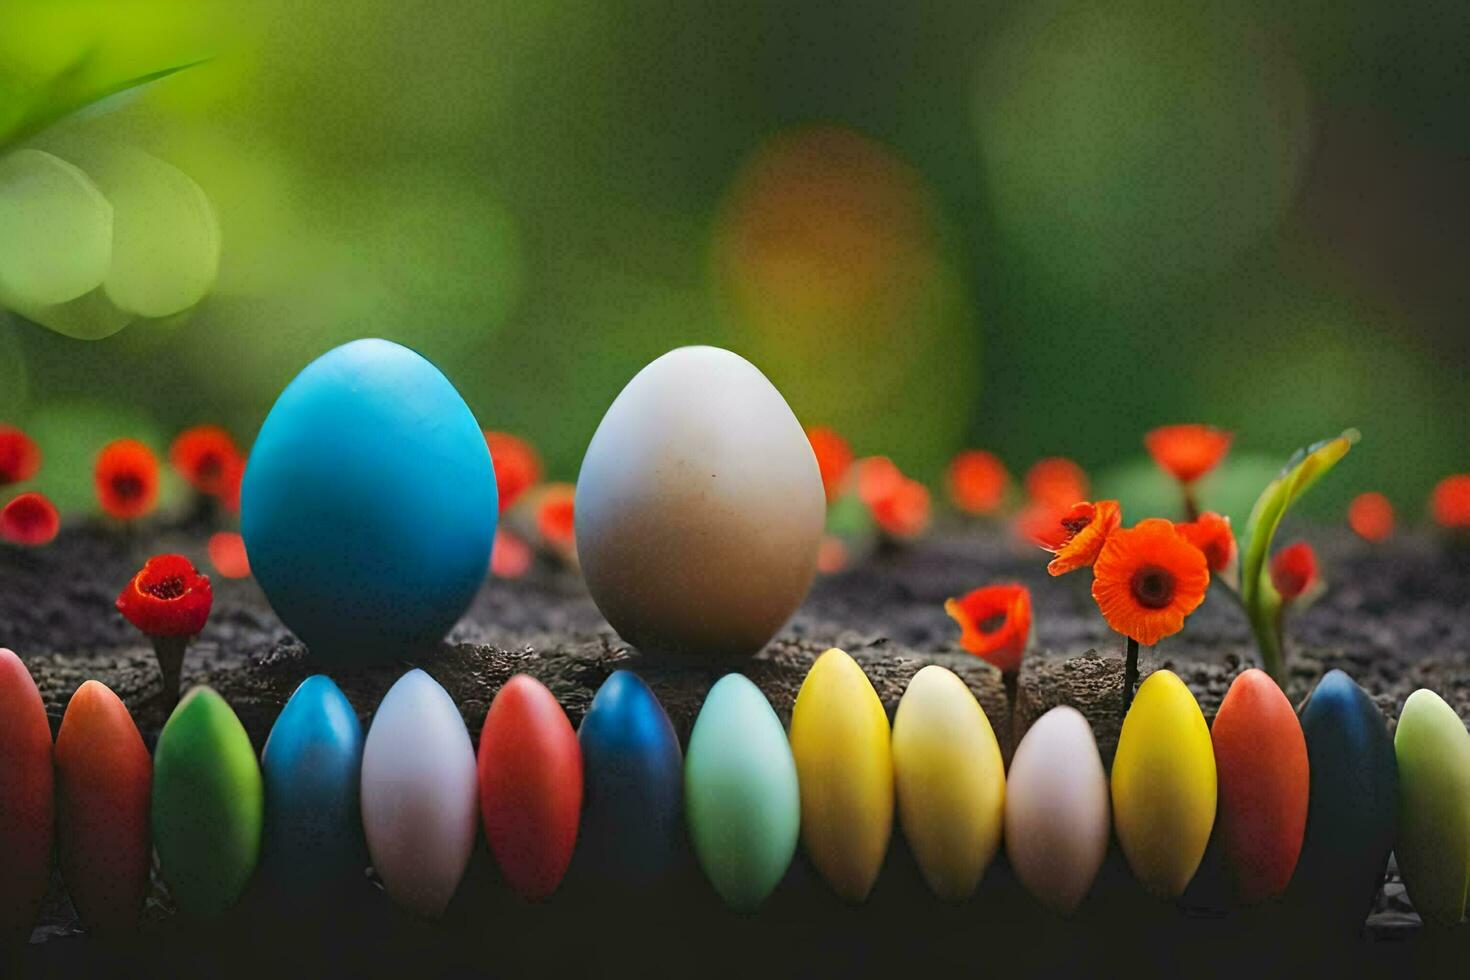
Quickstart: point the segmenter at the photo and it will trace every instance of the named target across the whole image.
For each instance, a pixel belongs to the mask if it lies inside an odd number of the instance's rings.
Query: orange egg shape
[[[1290,881],[1302,847],[1307,815],[1310,783],[1306,742],[1295,711],[1277,684],[1263,670],[1250,669],[1236,677],[1219,709],[1211,731],[1218,781],[1218,828],[1228,868],[1240,900],[1250,903],[1281,895]]]
[[[54,818],[51,732],[41,696],[27,668],[14,652],[0,647],[0,949],[28,937],[49,880]]]
[[[135,929],[146,898],[151,858],[150,797],[152,778],[152,760],[126,707],[113,691],[96,680],[88,680],[75,692],[65,712],[55,746],[58,857],[65,885],[81,920],[93,931],[107,935]]]

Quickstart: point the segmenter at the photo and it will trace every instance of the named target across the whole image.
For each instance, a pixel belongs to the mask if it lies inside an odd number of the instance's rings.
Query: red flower
[[[94,481],[98,500],[104,511],[114,518],[125,520],[137,518],[147,514],[156,504],[158,489],[158,463],[152,451],[143,443],[130,439],[121,439],[108,444],[99,452],[94,469]]]
[[[528,442],[508,433],[486,430],[483,434],[493,462],[499,500],[499,509],[502,513],[515,503],[525,491],[539,482],[542,472],[541,458]]]
[[[874,456],[860,459],[855,463],[856,481],[856,491],[859,498],[871,510],[877,502],[892,494],[902,483],[905,478],[899,467],[886,457]]]
[[[1349,506],[1347,518],[1352,530],[1368,541],[1382,541],[1392,533],[1395,522],[1394,508],[1386,496],[1377,492],[1366,492],[1355,497]]]
[[[546,543],[556,548],[569,548],[574,541],[575,529],[575,514],[574,510],[575,488],[566,484],[555,484],[548,487],[538,503],[536,516],[538,532]]]
[[[31,546],[40,546],[48,543],[56,537],[59,529],[59,513],[49,499],[37,492],[28,492],[15,497],[0,512],[0,539],[16,544]]]
[[[827,498],[830,502],[839,494],[842,482],[853,462],[853,454],[846,440],[830,427],[817,426],[806,429],[806,433],[816,458]]]
[[[250,568],[246,551],[242,536],[236,532],[223,531],[214,533],[208,540],[207,549],[211,563],[219,574],[230,579],[247,578],[250,574]]]
[[[1043,544],[1044,548],[1057,556],[1048,564],[1048,572],[1055,577],[1094,564],[1109,534],[1121,524],[1121,510],[1117,500],[1104,500],[1096,503],[1080,502],[1061,514],[1056,522],[1062,529],[1061,536],[1049,535],[1056,544]]]
[[[1431,498],[1431,513],[1435,522],[1446,528],[1461,528],[1470,527],[1470,473],[1463,473],[1449,476],[1440,481],[1434,488]]]
[[[1144,441],[1148,451],[1158,465],[1180,483],[1190,484],[1214,468],[1226,454],[1233,438],[1232,433],[1209,426],[1198,424],[1181,424],[1159,427],[1146,434]]]
[[[975,514],[990,514],[999,509],[1003,503],[1010,480],[1009,472],[994,454],[981,450],[967,450],[956,455],[948,469],[947,480],[950,499],[959,510]]]
[[[980,657],[1009,675],[1017,672],[1031,633],[1031,598],[1026,586],[1012,583],[981,587],[959,599],[949,598],[944,605],[945,610],[961,627],[960,643],[964,649]]]
[[[1305,542],[1296,542],[1279,550],[1271,559],[1270,572],[1272,582],[1284,602],[1291,602],[1313,587],[1317,580],[1318,566],[1314,550]]]
[[[895,538],[911,538],[917,536],[927,528],[930,518],[930,497],[928,489],[922,483],[905,477],[886,494],[877,500],[871,507],[874,521],[885,534]]]
[[[7,425],[0,424],[0,486],[29,480],[39,470],[41,463],[41,453],[35,442],[18,428]]]
[[[174,468],[198,491],[205,494],[222,497],[231,489],[230,484],[237,469],[242,470],[240,452],[233,438],[221,427],[209,425],[202,425],[185,430],[175,439],[169,451],[169,459]]]
[[[519,578],[530,569],[533,557],[530,547],[512,532],[504,529],[498,529],[495,535],[491,559],[491,573],[497,577],[504,578]]]
[[[209,578],[199,573],[192,563],[182,555],[162,554],[149,559],[118,596],[116,606],[129,622],[149,637],[197,635],[205,626],[212,604],[212,592]]]
[[[1078,464],[1064,457],[1050,457],[1038,461],[1029,469],[1025,478],[1025,485],[1029,497],[1034,501],[1065,508],[1089,498],[1089,484],[1086,474]]]
[[[1110,533],[1093,567],[1092,595],[1111,628],[1147,647],[1181,630],[1187,617],[1203,602],[1209,583],[1209,570],[1203,553],[1178,533],[1170,521],[1151,517],[1138,523],[1135,527]]]
[[[240,507],[241,488],[247,461],[244,455],[235,457],[228,467],[222,481],[222,485],[217,496],[220,505],[232,514],[239,514]]]
[[[1204,554],[1211,572],[1219,573],[1227,569],[1236,556],[1236,544],[1228,518],[1213,512],[1205,512],[1195,521],[1175,525],[1176,531]]]

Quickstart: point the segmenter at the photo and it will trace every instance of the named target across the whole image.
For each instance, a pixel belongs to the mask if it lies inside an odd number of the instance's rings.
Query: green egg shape
[[[685,801],[687,826],[698,861],[718,894],[732,908],[749,911],[759,906],[780,882],[792,860],[800,830],[800,799],[796,768],[784,728],[763,693],[744,676],[729,673],[712,687],[696,720],[689,743],[685,767]]]
[[[203,917],[217,915],[233,905],[247,885],[258,861],[263,821],[263,784],[254,749],[236,714],[219,694],[207,687],[195,687],[180,701],[160,734],[155,752],[152,803],[153,838],[164,877],[181,912]]]
[[[1399,822],[1395,853],[1411,902],[1424,920],[1444,925],[1457,925],[1464,917],[1470,885],[1470,733],[1452,708],[1434,692],[1420,688],[1405,701],[1393,740],[1399,775]]]

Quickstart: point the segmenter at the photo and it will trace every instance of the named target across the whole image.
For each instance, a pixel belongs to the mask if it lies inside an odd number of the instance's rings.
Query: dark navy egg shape
[[[683,759],[675,729],[655,695],[637,675],[623,670],[614,672],[600,687],[579,727],[578,738],[583,755],[584,787],[583,818],[574,866],[581,881],[622,890],[647,890],[671,878],[683,856]]]
[[[1323,677],[1301,710],[1301,722],[1308,752],[1310,788],[1304,842],[1290,890],[1307,914],[1351,929],[1362,925],[1382,880],[1394,839],[1397,816],[1397,768],[1394,748],[1382,715],[1370,697],[1341,670],[1332,670]]]
[[[360,879],[368,862],[362,830],[359,787],[363,747],[363,732],[351,703],[333,681],[321,674],[308,677],[291,696],[270,732],[261,758],[266,797],[262,870],[271,882],[291,894],[310,893]]]

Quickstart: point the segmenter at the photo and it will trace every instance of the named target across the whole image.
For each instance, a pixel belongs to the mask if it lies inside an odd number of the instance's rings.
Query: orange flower
[[[807,428],[806,433],[816,458],[827,498],[830,502],[839,494],[842,482],[853,461],[853,454],[846,440],[832,428],[821,426]]]
[[[29,492],[15,497],[0,510],[0,540],[27,546],[39,546],[47,544],[55,538],[59,529],[59,513],[53,503],[41,493]]]
[[[1227,569],[1235,558],[1237,546],[1232,532],[1229,518],[1213,512],[1204,512],[1193,522],[1177,524],[1176,529],[1186,540],[1204,554],[1211,572],[1218,573]]]
[[[1447,528],[1463,528],[1470,527],[1470,473],[1463,473],[1449,476],[1440,481],[1434,488],[1431,498],[1431,514],[1436,523]]]
[[[1146,448],[1157,464],[1180,483],[1190,484],[1217,466],[1228,450],[1233,438],[1232,433],[1209,426],[1198,424],[1179,424],[1156,428],[1146,434],[1144,440]]]
[[[239,579],[248,577],[250,572],[248,557],[242,536],[238,532],[220,531],[210,536],[207,543],[207,552],[212,564],[222,577],[229,579]]]
[[[484,430],[483,435],[491,455],[496,479],[500,511],[504,512],[528,489],[540,480],[542,471],[541,460],[532,446],[526,441],[508,433]]]
[[[930,518],[930,497],[928,489],[918,481],[905,477],[870,506],[875,522],[884,533],[895,538],[911,538],[917,536],[927,528]]]
[[[1022,656],[1029,642],[1032,618],[1030,593],[1025,586],[1013,582],[979,588],[959,599],[949,598],[944,605],[945,610],[961,627],[960,643],[964,649],[994,665],[1004,673],[1011,674],[1018,672]]]
[[[41,464],[41,453],[35,442],[22,431],[12,426],[0,424],[0,486],[29,480],[39,469]]]
[[[158,463],[151,449],[142,443],[131,439],[121,439],[107,444],[98,455],[94,468],[94,484],[99,502],[103,510],[112,517],[123,520],[138,518],[150,512],[156,503],[158,491]]]
[[[1089,497],[1089,484],[1086,474],[1078,464],[1064,457],[1050,457],[1038,461],[1028,470],[1025,480],[1026,490],[1031,500],[1066,508]]]
[[[1392,533],[1395,522],[1394,508],[1386,496],[1377,492],[1366,492],[1355,497],[1349,506],[1347,517],[1350,528],[1366,540],[1375,542],[1384,540]]]
[[[1015,532],[1022,541],[1053,551],[1062,546],[1067,536],[1066,528],[1060,522],[1070,509],[1070,506],[1062,506],[1033,500],[1015,515]]]
[[[569,548],[573,543],[575,531],[575,517],[574,510],[575,488],[568,484],[554,484],[548,486],[537,507],[537,528],[543,540],[549,545],[556,548]]]
[[[199,492],[214,496],[220,496],[230,491],[235,471],[241,469],[239,449],[230,434],[218,426],[203,425],[184,430],[170,446],[169,459],[174,468]]]
[[[1150,646],[1182,629],[1186,617],[1202,603],[1209,583],[1209,570],[1204,554],[1178,533],[1170,521],[1151,517],[1128,529],[1119,529],[1108,535],[1094,566],[1093,596],[1110,627],[1143,645]]]
[[[994,454],[980,450],[968,450],[958,454],[950,464],[947,474],[948,489],[951,500],[958,509],[973,514],[990,514],[999,509],[1003,502],[1010,478],[1006,468]]]
[[[1318,569],[1315,553],[1309,544],[1303,541],[1294,543],[1279,550],[1271,559],[1270,572],[1272,582],[1284,602],[1291,602],[1313,587],[1317,581]]]
[[[860,500],[871,509],[877,502],[890,495],[900,486],[905,478],[900,468],[885,456],[871,456],[857,460],[854,466],[856,477],[856,491]]]
[[[1105,500],[1094,503],[1080,501],[1061,515],[1056,522],[1062,529],[1061,536],[1053,536],[1056,545],[1042,544],[1044,548],[1057,556],[1048,564],[1048,572],[1055,577],[1079,568],[1092,565],[1096,560],[1108,535],[1118,527],[1121,521],[1121,510],[1117,500]]]

